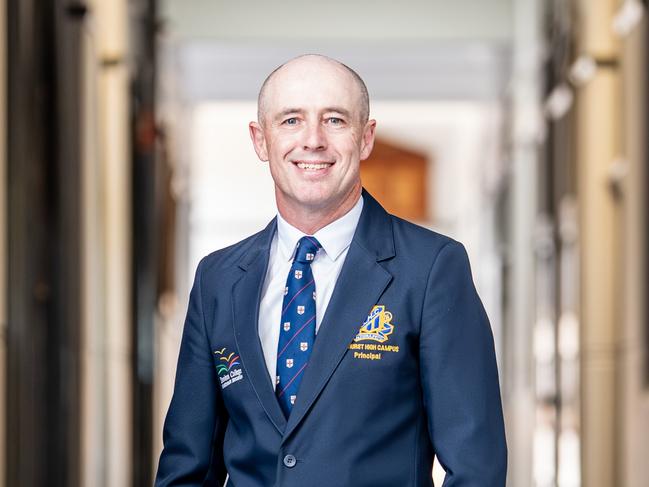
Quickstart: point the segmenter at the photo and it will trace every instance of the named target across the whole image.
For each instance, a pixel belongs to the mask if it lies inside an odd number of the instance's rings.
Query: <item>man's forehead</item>
[[[271,91],[279,92],[283,92],[298,85],[302,85],[316,89],[329,90],[342,88],[343,89],[348,88],[355,84],[353,77],[341,66],[332,61],[317,59],[304,59],[300,58],[292,61],[281,67],[273,76],[270,80],[267,88]]]
[[[311,105],[323,104],[327,105],[356,104],[360,92],[353,78],[343,69],[331,63],[304,63],[298,64],[291,66],[285,66],[275,74],[266,88],[266,97],[273,110],[284,110],[290,105],[298,104],[302,108]]]

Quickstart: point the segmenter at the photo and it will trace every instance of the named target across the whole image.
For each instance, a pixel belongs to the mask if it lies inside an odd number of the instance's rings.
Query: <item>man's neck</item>
[[[356,188],[344,199],[342,203],[332,207],[328,207],[320,209],[315,209],[302,206],[283,204],[277,199],[278,210],[284,220],[302,232],[307,235],[313,235],[319,230],[342,217],[350,211],[358,201],[361,195],[361,187]]]

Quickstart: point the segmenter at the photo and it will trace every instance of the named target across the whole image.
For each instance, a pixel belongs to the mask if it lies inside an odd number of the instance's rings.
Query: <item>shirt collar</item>
[[[313,236],[319,241],[328,257],[335,261],[351,243],[354,234],[363,208],[363,198],[361,195],[353,208],[344,215],[316,232]],[[305,234],[290,224],[278,213],[277,218],[277,226],[278,246],[282,257],[286,260],[292,260],[298,242]]]

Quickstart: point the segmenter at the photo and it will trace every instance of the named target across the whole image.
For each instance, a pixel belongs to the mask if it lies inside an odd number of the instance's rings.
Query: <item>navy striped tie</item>
[[[287,279],[283,301],[277,359],[276,394],[284,414],[288,418],[296,399],[300,383],[308,362],[315,339],[316,319],[316,290],[311,265],[322,245],[312,236],[305,236],[299,240],[294,260]]]

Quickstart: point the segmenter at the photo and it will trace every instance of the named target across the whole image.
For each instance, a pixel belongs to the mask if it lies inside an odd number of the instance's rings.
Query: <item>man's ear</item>
[[[263,129],[258,122],[249,122],[249,131],[252,142],[255,150],[260,160],[265,162],[268,161],[268,153],[264,134]]]
[[[376,120],[372,119],[367,122],[363,130],[361,145],[360,160],[366,160],[370,155],[374,145],[375,136]]]

